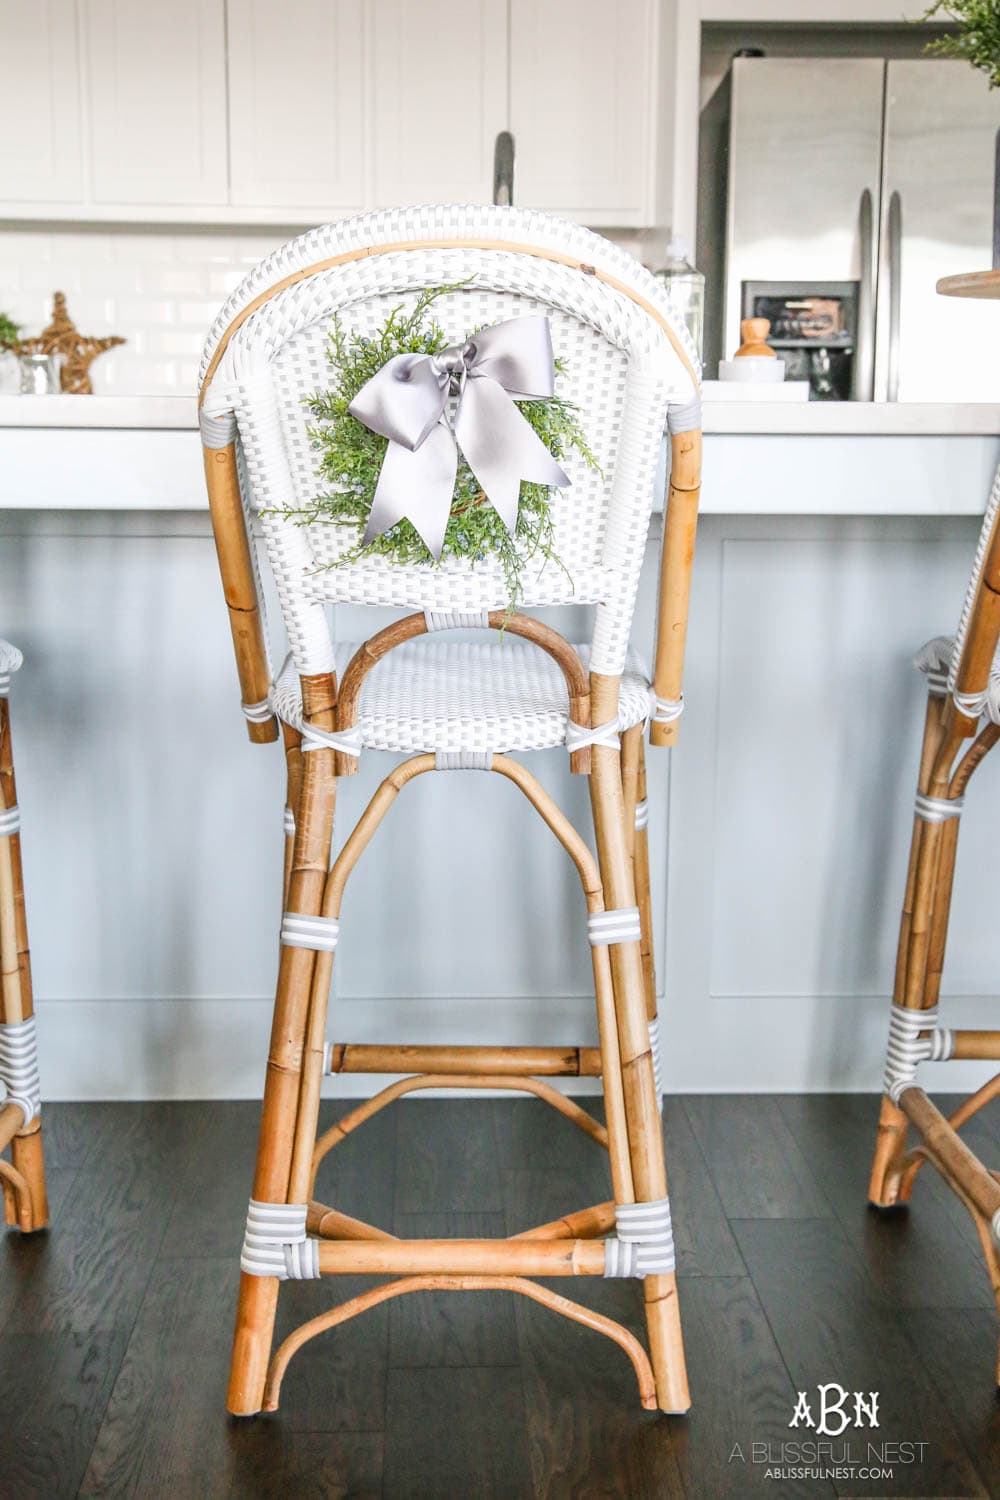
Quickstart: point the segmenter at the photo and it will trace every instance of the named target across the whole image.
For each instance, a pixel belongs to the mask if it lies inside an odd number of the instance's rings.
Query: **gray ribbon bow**
[[[408,353],[392,357],[359,391],[347,409],[369,429],[389,439],[363,541],[368,543],[404,518],[409,519],[437,561],[440,557],[453,498],[459,447],[486,496],[512,535],[517,521],[521,481],[564,487],[570,480],[515,405],[514,399],[550,399],[554,390],[554,363],[548,319],[540,315],[506,320],[434,355]],[[453,418],[449,421],[448,398],[455,393],[459,399]]]

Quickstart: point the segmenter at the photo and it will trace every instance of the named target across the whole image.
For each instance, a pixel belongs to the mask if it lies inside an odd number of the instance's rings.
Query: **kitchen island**
[[[911,815],[912,773],[901,775],[893,746],[918,747],[924,687],[908,660],[927,636],[953,631],[1000,442],[998,408],[707,404],[705,473],[686,677],[687,711],[676,751],[650,753],[652,859],[668,1087],[695,1091],[877,1087]],[[272,884],[284,794],[281,752],[246,744],[204,495],[193,401],[175,397],[0,398],[3,631],[25,649],[15,690],[28,903],[47,1097],[256,1095],[276,961],[279,894]],[[399,800],[393,836],[375,844],[346,903],[332,1023],[342,1040],[592,1041],[589,962],[580,897],[566,859],[540,826],[512,813],[511,788],[489,781],[486,818],[458,868],[440,847],[441,790],[430,777]],[[991,805],[1000,813],[1000,792],[987,769],[971,795],[986,807],[964,830],[945,986],[958,1024],[986,1025],[1000,960],[990,883]],[[585,818],[586,788],[555,751],[531,757],[540,776],[575,817]],[[369,753],[340,793],[341,839],[389,760]],[[651,645],[659,520],[654,519],[634,638],[642,651]],[[372,631],[374,614],[338,606],[335,628],[347,640]],[[463,827],[464,797],[485,794],[459,777],[448,788],[448,816]],[[415,905],[400,871],[420,852],[425,895]],[[102,1053],[88,1044],[108,1006],[118,1045]],[[560,931],[579,930],[576,949],[551,943],[552,891]],[[982,1076],[976,1064],[954,1064],[955,1087]],[[485,915],[479,894],[489,871],[501,871]],[[585,610],[560,621],[581,639]],[[339,1078],[334,1087],[376,1087],[379,1080]]]

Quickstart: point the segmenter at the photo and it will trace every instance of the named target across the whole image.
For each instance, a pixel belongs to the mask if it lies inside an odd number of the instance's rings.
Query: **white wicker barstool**
[[[880,1116],[868,1196],[873,1206],[884,1209],[908,1202],[917,1173],[926,1161],[932,1162],[968,1209],[976,1225],[1000,1313],[1000,1183],[960,1138],[957,1131],[1000,1092],[1000,1073],[977,1089],[946,1119],[915,1080],[922,1063],[959,1059],[1000,1060],[1000,1031],[950,1030],[939,1023],[939,1004],[960,820],[970,777],[1000,736],[1000,473],[998,469],[986,510],[971,576],[956,636],[932,638],[919,652],[914,663],[927,678],[928,696],[909,865],[901,923]],[[908,1150],[908,1134],[912,1125],[917,1141]],[[996,1379],[1000,1386],[1000,1351]]]
[[[590,233],[540,213],[454,205],[383,212],[317,229],[285,246],[258,266],[230,298],[210,333],[202,369],[201,425],[211,509],[250,738],[261,743],[283,735],[288,769],[285,894],[275,1018],[264,1095],[259,1152],[247,1224],[228,1405],[237,1415],[275,1408],[287,1362],[306,1339],[387,1298],[425,1288],[509,1288],[614,1338],[633,1362],[644,1406],[683,1412],[689,1405],[674,1274],[674,1255],[658,1104],[659,1068],[649,909],[643,732],[660,745],[676,739],[700,466],[700,416],[694,351],[660,287],[630,256]],[[379,328],[391,308],[429,288],[443,288],[434,313],[450,339],[516,315],[543,314],[601,472],[568,463],[572,487],[551,496],[557,550],[567,569],[534,567],[525,575],[523,605],[593,604],[592,639],[579,650],[528,613],[509,614],[500,567],[448,557],[438,566],[404,566],[369,556],[342,561],[357,537],[353,527],[295,524],[283,508],[308,506],[323,489],[302,400],[327,382],[323,353],[332,318],[366,336]],[[344,884],[400,789],[422,773],[456,769],[494,771],[519,786],[572,857],[584,888],[597,1001],[599,1048],[362,1046],[326,1040],[326,1011]],[[363,1121],[404,1092],[441,1085],[519,1089],[545,1099],[609,1150],[613,1199],[507,1241],[402,1241],[314,1201],[315,1168],[326,1153]],[[657,661],[652,685],[627,650],[661,437],[669,421],[673,455],[661,578]],[[398,1278],[306,1324],[270,1353],[280,1281],[338,1273],[386,1274]],[[552,1293],[529,1277],[578,1274],[641,1277],[644,1287],[650,1355],[624,1327]],[[598,858],[513,751],[565,746],[574,772],[589,775]],[[334,790],[368,749],[409,755],[386,777],[330,868]],[[407,1074],[316,1142],[318,1103],[324,1070]],[[248,536],[256,519],[277,591],[291,656],[275,675],[268,659],[254,551]],[[329,602],[392,606],[406,614],[358,648],[334,645],[325,610]],[[543,1079],[573,1073],[603,1077],[607,1130]],[[460,644],[437,634],[456,628],[494,632],[482,643]]]
[[[0,1152],[10,1147],[11,1161],[0,1156],[0,1170],[6,1223],[28,1233],[47,1227],[48,1213],[40,1114],[40,1086],[24,899],[18,812],[14,771],[9,705],[10,679],[23,663],[20,650],[0,639],[0,1081],[5,1091],[0,1103]]]

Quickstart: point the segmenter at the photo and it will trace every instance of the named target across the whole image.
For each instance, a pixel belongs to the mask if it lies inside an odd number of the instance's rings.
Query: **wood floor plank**
[[[665,1153],[678,1271],[683,1276],[739,1276],[746,1273],[741,1257],[703,1154],[692,1129],[681,1098],[669,1097],[664,1103],[664,1131]]]
[[[524,1399],[520,1372],[512,1369],[439,1368],[435,1369],[395,1369],[390,1372],[386,1413],[384,1494],[396,1500],[431,1500],[435,1497],[474,1497],[478,1500],[527,1500],[533,1493],[527,1444]]]
[[[160,1253],[167,1258],[181,1255],[238,1257],[251,1189],[261,1107],[252,1101],[220,1101],[203,1103],[185,1161],[180,1166],[178,1190],[172,1212],[167,1217]]]
[[[712,1496],[714,1500],[746,1500],[830,1496],[835,1493],[829,1480],[788,1478],[778,1482],[766,1477],[766,1455],[754,1444],[779,1444],[790,1436],[788,1424],[795,1400],[794,1387],[750,1278],[746,1276],[682,1278],[679,1292],[693,1406],[685,1421],[673,1425],[672,1436],[681,1475],[691,1496]]]
[[[73,1103],[44,1102],[42,1115],[45,1159],[48,1168],[80,1168],[99,1162],[106,1148],[126,1129],[130,1128],[137,1108],[134,1103],[85,1101]]]
[[[130,1328],[140,1305],[178,1188],[175,1163],[184,1157],[197,1126],[200,1104],[146,1104],[133,1106],[120,1118],[120,1131],[106,1142],[99,1168],[78,1171],[60,1211],[58,1229],[51,1232],[30,1277],[25,1276],[7,1326],[25,1333],[73,1331],[81,1333],[110,1328]]]
[[[390,1302],[389,1363],[392,1368],[518,1366],[519,1358],[513,1296],[505,1292],[469,1292],[445,1291],[408,1294]],[[503,1238],[506,1232],[503,1214],[396,1214],[392,1232],[406,1238]]]
[[[39,1333],[7,1331],[0,1342],[0,1409],[5,1414],[0,1426],[0,1493],[12,1500],[72,1500],[76,1496],[100,1423],[124,1355],[127,1337],[125,1331]]]
[[[919,1355],[900,1327],[898,1310],[889,1307],[875,1294],[836,1220],[763,1220],[736,1222],[733,1226],[745,1261],[796,1388],[816,1396],[817,1386],[835,1381],[848,1391],[879,1392],[878,1442],[927,1442],[921,1463],[897,1463],[892,1480],[835,1480],[838,1493],[853,1496],[947,1496],[953,1499],[987,1493],[957,1429]],[[868,1428],[853,1435],[861,1443],[876,1438]],[[813,1436],[800,1427],[797,1436]]]
[[[905,1306],[990,1307],[994,1305],[977,1237],[964,1233],[956,1220],[963,1217],[973,1229],[967,1213],[932,1167],[923,1170],[916,1182],[911,1208],[880,1212],[867,1207],[867,1189],[878,1114],[878,1098],[865,1095],[785,1096],[777,1102],[783,1118],[815,1172],[817,1184],[829,1199],[849,1241],[863,1261],[872,1284],[892,1303]]]
[[[226,1493],[230,1482],[231,1454],[224,1409],[226,1377],[239,1266],[213,1259],[159,1261],[142,1305],[81,1486],[81,1500],[168,1495],[194,1500],[213,1500]]]
[[[995,1313],[978,1310],[957,1315],[950,1309],[911,1309],[903,1313],[903,1325],[941,1395],[991,1495],[1000,1494],[1000,1405],[995,1379],[998,1332]]]
[[[384,1426],[388,1356],[389,1305],[382,1304],[309,1341],[292,1359],[281,1390],[281,1421],[288,1431],[298,1433],[379,1432]],[[276,1344],[303,1322],[362,1293],[377,1282],[376,1278],[345,1276],[314,1282],[286,1282],[281,1289],[276,1330]]]
[[[499,1212],[502,1208],[501,1194],[491,1101],[482,1099],[455,1100],[403,1100],[398,1107],[396,1166],[395,1212]]]
[[[681,1100],[727,1216],[731,1219],[754,1218],[820,1218],[832,1215],[832,1207],[817,1186],[808,1162],[786,1126],[775,1099],[763,1096],[686,1096]]]
[[[382,1478],[384,1438],[378,1433],[289,1433],[278,1424],[264,1421],[248,1439],[238,1442],[233,1464],[234,1473],[227,1500],[383,1500]]]

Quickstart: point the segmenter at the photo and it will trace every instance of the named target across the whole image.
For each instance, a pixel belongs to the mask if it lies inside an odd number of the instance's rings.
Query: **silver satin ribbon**
[[[522,480],[562,488],[571,482],[514,403],[518,399],[548,399],[554,393],[554,362],[548,318],[531,315],[504,321],[434,355],[403,354],[392,357],[359,391],[347,410],[369,429],[389,439],[363,541],[367,544],[404,518],[411,522],[435,559],[439,561],[452,504],[459,450],[509,532],[515,533]],[[459,396],[453,418],[448,415],[448,398]]]

